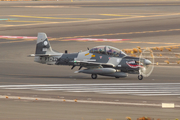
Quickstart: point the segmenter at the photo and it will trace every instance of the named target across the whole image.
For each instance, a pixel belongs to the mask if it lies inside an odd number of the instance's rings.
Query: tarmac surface
[[[126,3],[116,2],[50,2],[0,2],[0,11],[5,11],[0,14],[0,73],[0,95],[4,97],[0,99],[0,119],[10,120],[19,119],[26,120],[43,119],[41,120],[49,119],[54,120],[58,119],[71,120],[115,119],[123,120],[128,116],[134,119],[144,116],[148,116],[156,119],[159,118],[163,120],[172,120],[176,118],[180,118],[180,108],[180,89],[179,74],[180,68],[179,64],[169,65],[161,66],[163,65],[156,66],[151,76],[140,81],[137,79],[137,75],[130,75],[126,78],[115,79],[115,78],[100,76],[96,80],[92,80],[90,75],[73,73],[79,68],[72,70],[70,66],[51,66],[38,64],[33,62],[33,58],[27,56],[35,52],[36,39],[32,38],[28,38],[12,37],[15,36],[21,36],[36,37],[38,32],[45,32],[49,38],[52,48],[60,52],[67,50],[71,53],[74,52],[84,51],[95,46],[102,45],[108,45],[116,47],[120,49],[131,49],[140,46],[141,48],[148,47],[173,46],[180,45],[180,2],[146,2],[134,3],[130,2]],[[46,98],[72,100],[78,100],[75,102],[66,102],[17,99],[11,99],[11,96],[38,98]],[[75,38],[117,39],[129,39],[126,41],[100,41],[76,41],[68,40]],[[176,108],[170,109],[164,109],[159,106],[163,103],[174,103]],[[175,55],[180,55],[179,49],[172,49],[172,51],[165,50],[161,52]],[[168,60],[176,63],[179,59],[178,57],[170,60],[164,56],[163,60]],[[102,102],[112,102],[117,104],[107,104]],[[123,104],[119,105],[118,103],[131,103],[131,105]],[[84,99],[87,103],[78,102]],[[155,51],[155,54],[159,54],[159,51]],[[98,103],[92,103],[87,101],[93,101]],[[10,97],[5,100],[5,96]],[[143,105],[136,105],[136,103],[141,104]]]

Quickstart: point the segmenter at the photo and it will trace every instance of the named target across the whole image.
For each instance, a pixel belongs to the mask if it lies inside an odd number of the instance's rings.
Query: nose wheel
[[[141,80],[143,79],[143,75],[138,75],[138,79]]]
[[[98,78],[97,77],[97,74],[91,74],[91,78],[94,79]]]

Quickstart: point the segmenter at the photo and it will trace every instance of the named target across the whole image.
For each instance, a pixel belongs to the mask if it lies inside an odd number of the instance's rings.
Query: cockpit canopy
[[[120,57],[127,56],[124,52],[114,47],[108,46],[97,46],[93,48],[90,50],[90,53],[95,53],[104,54],[115,57]]]

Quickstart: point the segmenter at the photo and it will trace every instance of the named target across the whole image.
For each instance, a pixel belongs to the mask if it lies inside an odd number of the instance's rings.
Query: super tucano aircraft
[[[132,57],[127,55],[122,51],[114,47],[104,45],[102,46],[98,46],[91,49],[83,52],[74,53],[70,53],[68,54],[66,50],[65,53],[59,53],[52,50],[52,49],[45,33],[38,33],[36,48],[35,54],[33,54],[29,55],[35,57],[34,60],[36,62],[49,65],[67,65],[72,66],[71,70],[72,69],[77,66],[79,66],[79,70],[74,72],[77,73],[82,73],[91,74],[92,79],[96,79],[98,75],[116,77],[114,78],[127,77],[129,73],[130,74],[138,74],[138,79],[141,80],[143,79],[143,76],[146,77],[150,75],[153,70],[153,66],[152,62],[148,59],[142,58],[142,56],[138,58],[139,57]],[[147,53],[152,55],[152,51],[147,51],[147,50],[143,53]],[[82,70],[81,69],[82,67],[87,68]]]

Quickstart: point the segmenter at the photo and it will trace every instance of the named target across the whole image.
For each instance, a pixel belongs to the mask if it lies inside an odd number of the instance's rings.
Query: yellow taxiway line
[[[17,15],[11,15],[9,16],[18,17],[31,18],[36,18],[49,19],[88,19],[86,18],[66,18],[52,17],[43,17],[35,16],[31,16]]]
[[[34,23],[41,22],[47,22],[45,21],[24,21],[12,20],[8,20],[5,22],[36,22]]]
[[[113,14],[100,14],[98,15],[109,16],[132,16],[130,15],[125,15]]]
[[[60,39],[58,40],[73,38],[79,38],[90,37],[105,36],[112,36],[121,35],[136,34],[152,33],[161,32],[167,32],[176,31],[180,31],[180,29],[170,29],[166,30],[162,30],[148,31],[134,32],[120,33],[116,33],[102,34],[87,35],[85,36],[78,36],[66,37],[54,38],[56,39],[52,38],[49,40],[56,40]]]
[[[136,16],[128,17],[120,18],[116,18],[100,19],[95,19],[79,18],[69,18],[72,19],[83,19],[79,21],[70,21],[54,22],[48,22],[40,23],[28,24],[12,25],[6,25],[0,27],[12,27],[23,26],[38,25],[42,25],[47,24],[45,25],[50,24],[62,24],[71,23],[75,23],[90,22],[105,21],[115,20],[128,19],[143,18],[158,17],[163,16],[167,16],[180,15],[180,13],[176,13],[172,14],[166,14],[158,15],[142,16]],[[9,16],[19,17],[17,16],[22,17],[37,18],[52,19],[60,19],[62,18],[50,17],[45,17],[31,16],[15,15],[11,15]],[[67,18],[63,18],[61,19],[65,19]]]

